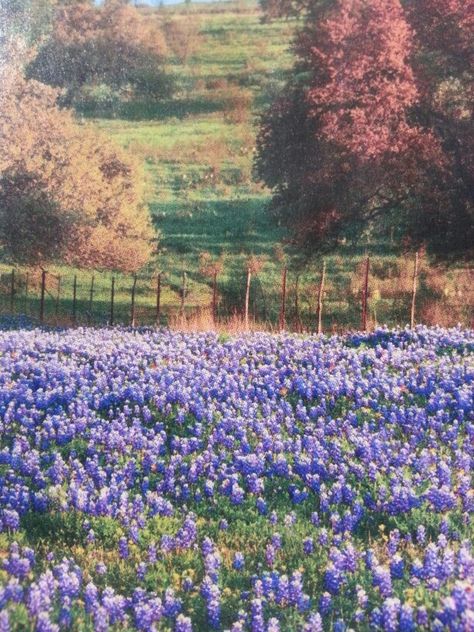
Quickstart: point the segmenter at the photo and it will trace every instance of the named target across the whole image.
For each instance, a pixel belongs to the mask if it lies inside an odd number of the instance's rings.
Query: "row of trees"
[[[290,228],[297,243],[320,247],[333,245],[350,231],[360,231],[368,224],[395,226],[400,238],[416,247],[425,242],[432,253],[445,258],[471,258],[474,253],[474,137],[473,111],[474,83],[474,0],[261,0],[268,17],[300,15],[303,21],[294,45],[297,61],[289,84],[263,118],[258,140],[257,174],[273,191],[272,212]]]

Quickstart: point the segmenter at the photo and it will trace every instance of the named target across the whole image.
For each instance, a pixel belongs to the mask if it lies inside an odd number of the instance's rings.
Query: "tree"
[[[30,77],[52,86],[67,89],[69,100],[74,101],[83,86],[104,84],[116,89],[129,85],[139,95],[168,96],[172,88],[172,82],[162,69],[166,48],[165,38],[156,23],[151,22],[141,15],[138,10],[117,0],[108,0],[99,8],[88,2],[79,2],[60,6],[56,12],[51,35],[40,48],[36,57],[29,65],[27,72]]]
[[[200,34],[201,26],[199,19],[195,16],[191,17],[187,16],[183,18],[167,19],[164,23],[164,31],[168,48],[179,62],[185,64],[191,56],[195,55],[201,45],[202,39]]]
[[[444,256],[472,256],[474,245],[474,70],[474,0],[422,0],[416,3],[406,2],[407,16],[417,35],[412,62],[420,89],[420,100],[413,114],[414,119],[430,128],[440,143],[446,163],[443,182],[437,184],[440,191],[437,208],[433,206],[420,215],[418,222],[413,225],[414,236],[420,243],[427,234],[433,249]]]
[[[263,118],[258,141],[256,172],[273,190],[273,212],[294,229],[296,242],[332,246],[348,230],[358,231],[369,222],[388,223],[396,220],[399,230],[415,244],[425,242],[440,256],[471,256],[474,239],[472,169],[472,98],[472,69],[463,60],[472,38],[472,12],[461,11],[461,2],[446,3],[426,0],[423,11],[416,2],[404,9],[399,0],[335,0],[330,2],[312,2],[295,47],[299,58],[291,84]],[[435,8],[436,3],[457,5],[448,16],[458,33],[445,43],[436,37],[436,28],[424,17],[431,16],[433,24],[446,24],[449,18]],[[424,24],[419,36],[414,15]],[[453,71],[459,73],[453,85]]]
[[[0,158],[0,238],[4,251],[17,262],[43,265],[50,261],[59,260],[79,266],[133,271],[142,266],[150,256],[152,232],[147,210],[142,203],[142,178],[138,166],[122,151],[86,125],[78,125],[70,112],[56,106],[57,91],[33,80],[27,81],[16,68],[3,67],[1,71],[2,91],[0,98],[0,141],[3,149]]]

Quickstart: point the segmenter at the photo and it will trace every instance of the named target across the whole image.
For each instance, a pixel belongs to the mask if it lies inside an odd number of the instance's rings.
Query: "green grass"
[[[286,233],[271,220],[266,210],[270,198],[269,191],[253,180],[252,167],[259,114],[283,86],[294,61],[290,46],[296,24],[293,20],[278,20],[264,24],[255,3],[225,3],[143,9],[152,21],[170,17],[182,20],[199,20],[201,45],[185,64],[169,59],[168,69],[176,78],[178,90],[174,98],[163,102],[124,102],[113,109],[88,107],[82,113],[111,138],[144,163],[147,180],[147,199],[153,223],[160,237],[161,256],[141,272],[137,302],[139,321],[148,324],[154,321],[154,281],[150,280],[158,268],[166,273],[163,297],[164,318],[178,309],[182,270],[187,271],[189,292],[186,302],[188,310],[208,305],[210,300],[209,280],[199,274],[199,254],[206,250],[214,256],[225,255],[225,267],[219,281],[220,296],[227,312],[242,308],[245,278],[245,257],[252,254],[264,257],[268,263],[252,284],[251,311],[258,319],[278,321],[280,265],[275,261],[274,250]],[[394,265],[405,277],[411,273],[411,262],[406,261],[388,239],[369,244],[364,237],[361,243],[349,244],[327,259],[328,287],[323,325],[327,328],[358,327],[360,320],[359,292],[362,282],[359,267],[366,251],[377,257],[377,265],[381,270]],[[79,292],[78,313],[82,322],[103,323],[108,319],[111,274],[97,273],[93,317],[88,316],[88,290],[92,273],[55,266],[49,278],[50,292],[55,293],[53,273],[63,275],[64,299],[57,319],[54,296],[47,296],[46,314],[49,321],[65,321],[72,310],[72,275],[78,273]],[[377,293],[376,286],[386,278],[375,271],[370,314],[372,321],[394,325],[408,322],[410,296],[405,282],[398,292]],[[449,322],[469,322],[469,305],[474,297],[454,296],[453,286],[460,280],[446,277],[445,284],[451,288],[449,296],[435,294],[427,281],[420,300],[443,300],[442,312]],[[310,328],[314,323],[320,263],[316,262],[304,268],[300,280],[300,307],[302,320]],[[252,104],[243,120],[236,121],[224,111],[228,89],[247,92]],[[129,321],[131,279],[117,274],[116,321]],[[37,314],[39,307],[37,292],[26,301],[19,291],[14,310]],[[8,276],[11,265],[0,265],[3,282],[2,311],[9,311]],[[295,272],[289,276],[288,319],[293,321]],[[400,279],[394,275],[393,284],[398,284]]]

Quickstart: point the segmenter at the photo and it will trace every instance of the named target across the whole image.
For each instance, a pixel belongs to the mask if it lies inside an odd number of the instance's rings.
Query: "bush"
[[[253,100],[253,96],[251,92],[247,90],[242,90],[238,88],[231,88],[224,93],[222,110],[223,110],[224,119],[227,123],[240,124],[245,122],[249,119]]]
[[[123,152],[86,125],[78,126],[70,112],[57,106],[58,91],[34,81],[26,81],[18,70],[5,66],[0,74],[1,85],[0,106],[3,117],[0,129],[0,142],[3,148],[0,158],[0,240],[5,250],[14,260],[30,264],[40,264],[57,260],[76,265],[132,271],[142,266],[151,254],[152,231],[147,210],[142,203],[143,176],[138,165]]]
[[[172,86],[171,80],[164,75],[163,65],[167,49],[163,34],[157,25],[144,17],[135,8],[112,0],[99,7],[83,2],[61,6],[56,13],[52,33],[39,50],[37,56],[29,65],[27,71],[28,76],[55,87],[66,88],[69,102],[74,104],[82,87],[93,84],[106,85],[114,90],[131,84],[138,94],[152,94],[156,96],[168,96]]]

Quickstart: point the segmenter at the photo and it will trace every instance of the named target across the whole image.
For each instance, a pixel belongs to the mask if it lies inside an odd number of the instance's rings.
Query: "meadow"
[[[168,57],[167,71],[175,77],[177,90],[172,100],[114,100],[100,93],[82,104],[79,114],[85,121],[99,128],[141,161],[146,170],[148,203],[159,241],[159,254],[139,275],[137,306],[142,324],[153,324],[155,274],[163,270],[163,323],[172,322],[179,305],[182,272],[188,273],[186,309],[190,315],[209,306],[211,294],[210,279],[200,272],[199,257],[205,251],[215,258],[223,257],[223,271],[219,279],[219,295],[223,317],[242,311],[245,288],[246,260],[251,254],[261,258],[263,266],[251,285],[251,311],[253,319],[270,328],[278,323],[281,264],[276,253],[279,243],[287,236],[266,211],[271,194],[253,179],[252,167],[259,115],[284,85],[294,59],[290,46],[296,23],[293,19],[264,22],[256,4],[226,2],[143,9],[151,20],[171,20],[181,26],[185,34],[187,24],[193,24],[194,44],[185,54]],[[360,325],[361,268],[366,253],[373,258],[370,282],[370,326],[382,323],[394,326],[409,323],[412,262],[388,230],[387,236],[377,237],[365,234],[326,257],[327,281],[323,321],[326,331],[352,329]],[[437,268],[425,257],[420,271],[418,321],[448,325],[471,324],[474,300],[472,270],[461,267]],[[94,311],[89,315],[89,293],[92,271],[50,265],[46,311],[47,321],[65,324],[70,321],[73,274],[78,276],[78,314],[81,323],[107,323],[111,274],[95,271]],[[321,271],[321,257],[316,253],[311,261],[289,258],[288,297],[288,323],[292,328],[300,318],[308,329],[314,329],[317,288]],[[15,295],[14,311],[37,317],[39,301],[38,287],[40,271],[30,269],[30,291],[27,297],[20,282]],[[117,322],[129,323],[131,278],[117,274]],[[0,262],[1,312],[10,312],[9,287],[10,263]],[[62,277],[62,299],[58,315],[55,303],[57,275]],[[26,271],[16,268],[18,279]],[[295,306],[297,282],[299,306]]]
[[[139,329],[4,330],[0,334],[0,631],[211,630],[266,632],[337,630],[464,631],[472,629],[474,568],[472,518],[474,507],[471,472],[474,455],[474,335],[469,330],[419,327],[415,330],[388,330],[334,337],[256,334],[231,337]]]

